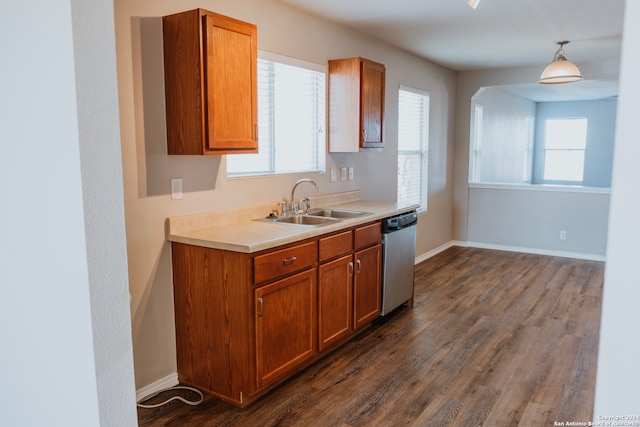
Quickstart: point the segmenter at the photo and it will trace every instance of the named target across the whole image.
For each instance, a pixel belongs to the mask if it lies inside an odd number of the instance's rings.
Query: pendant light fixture
[[[569,43],[569,41],[559,41],[555,43],[559,45],[559,47],[554,56],[553,61],[546,66],[542,73],[538,83],[543,84],[549,84],[568,83],[583,80],[583,78],[577,66],[565,58],[563,46]]]
[[[476,9],[480,1],[481,0],[467,0],[468,5],[474,9]]]

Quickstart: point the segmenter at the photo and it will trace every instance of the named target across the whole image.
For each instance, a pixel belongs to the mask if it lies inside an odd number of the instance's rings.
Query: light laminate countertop
[[[333,209],[343,209],[370,212],[370,215],[345,219],[330,224],[315,227],[291,224],[260,221],[248,219],[230,223],[216,220],[223,214],[212,215],[202,214],[191,216],[167,218],[166,228],[167,240],[177,242],[199,246],[245,253],[251,253],[310,238],[352,227],[399,214],[409,212],[417,209],[419,205],[360,200],[354,200],[349,202],[330,205],[323,205],[318,207]],[[259,214],[253,218],[260,218]]]

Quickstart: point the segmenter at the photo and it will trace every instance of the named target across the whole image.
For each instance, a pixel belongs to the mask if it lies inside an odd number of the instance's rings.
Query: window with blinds
[[[482,162],[483,119],[484,109],[483,104],[476,103],[474,106],[474,119],[472,133],[473,137],[472,146],[471,170],[470,177],[470,182],[480,182]]]
[[[508,116],[508,123],[505,124],[505,114],[496,113],[495,106],[490,105],[488,111],[483,104],[472,101],[473,114],[471,123],[470,144],[469,183],[531,183],[532,175],[534,140],[534,130],[535,118],[529,115],[521,115],[514,113]]]
[[[401,85],[399,92],[398,119],[398,178],[397,199],[398,203],[411,203],[420,204],[420,210],[427,210],[427,171],[429,115],[429,95],[422,91]]]
[[[258,63],[258,107],[259,153],[253,154],[227,155],[227,177],[234,177],[296,173],[325,172],[326,135],[325,128],[326,121],[325,114],[326,110],[325,67],[271,54],[261,53]]]

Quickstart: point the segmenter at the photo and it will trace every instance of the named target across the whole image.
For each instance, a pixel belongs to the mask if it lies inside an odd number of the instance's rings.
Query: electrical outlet
[[[347,167],[342,167],[341,170],[341,181],[346,181],[347,179]]]
[[[332,183],[337,181],[337,172],[336,168],[331,168],[330,171],[330,182],[332,182]]]
[[[182,179],[178,178],[179,179],[171,179],[171,199],[174,200],[180,200],[183,198],[183,194]]]
[[[560,234],[559,236],[560,240],[566,240],[567,238],[567,232],[563,230],[559,232],[561,233]]]
[[[348,180],[351,181],[354,179],[354,167],[350,166],[352,167],[348,167]]]

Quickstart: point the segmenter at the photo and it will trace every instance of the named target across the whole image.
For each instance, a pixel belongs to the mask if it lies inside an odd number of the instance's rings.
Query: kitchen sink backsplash
[[[166,233],[169,234],[169,229],[173,233],[177,233],[186,231],[227,225],[251,220],[268,216],[271,211],[279,209],[278,200],[274,202],[253,206],[185,215],[167,218],[166,225]],[[322,194],[311,197],[312,206],[316,207],[329,206],[359,200],[359,190],[354,190],[345,192],[328,194]]]

